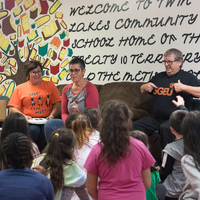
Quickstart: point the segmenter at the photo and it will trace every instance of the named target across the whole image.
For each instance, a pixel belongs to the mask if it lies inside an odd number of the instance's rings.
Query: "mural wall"
[[[184,69],[191,72],[199,78],[200,76],[199,67],[200,57],[199,53],[200,23],[199,17],[200,7],[200,1],[184,0],[134,0],[130,1],[120,0],[114,2],[110,0],[75,0],[0,0],[0,95],[5,95],[10,97],[16,85],[26,81],[24,65],[26,60],[39,60],[44,66],[43,76],[44,80],[48,80],[57,84],[68,84],[70,80],[68,72],[68,64],[73,56],[78,56],[84,59],[86,63],[86,71],[85,78],[96,84],[104,84],[108,82],[125,81],[147,81],[156,73],[164,70],[164,65],[162,64],[163,54],[167,49],[175,47],[181,50],[184,55]]]

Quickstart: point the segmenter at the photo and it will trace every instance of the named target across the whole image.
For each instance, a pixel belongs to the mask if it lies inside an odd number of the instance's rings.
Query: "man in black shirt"
[[[176,100],[176,96],[179,95],[183,97],[185,101],[185,105],[188,110],[192,110],[192,105],[193,95],[188,90],[187,92],[183,90],[177,93],[174,87],[175,83],[181,82],[183,85],[198,86],[200,84],[198,80],[195,76],[188,72],[186,72],[181,69],[183,64],[183,57],[182,52],[177,49],[168,49],[164,54],[164,59],[165,71],[157,74],[147,83],[141,86],[141,93],[143,94],[148,93],[154,96],[154,105],[153,109],[152,116],[142,118],[134,122],[133,123],[133,130],[140,130],[144,132],[148,135],[152,135],[155,130],[159,130],[159,132],[161,139],[161,144],[163,149],[167,143],[174,141],[174,137],[170,130],[169,119],[170,114],[178,108],[172,103],[172,100]]]

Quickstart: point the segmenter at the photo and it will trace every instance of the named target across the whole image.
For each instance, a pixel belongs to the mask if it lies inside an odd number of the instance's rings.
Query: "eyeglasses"
[[[75,74],[80,73],[78,72],[82,69],[76,69],[72,70],[74,69],[70,69],[68,70],[71,75],[74,71]]]
[[[171,65],[173,62],[176,62],[176,60],[172,61],[168,61],[165,60],[161,61],[165,64]]]
[[[41,71],[32,71],[31,74],[36,75],[37,74],[41,74]]]

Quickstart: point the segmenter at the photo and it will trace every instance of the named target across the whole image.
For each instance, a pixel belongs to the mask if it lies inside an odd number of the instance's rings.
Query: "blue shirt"
[[[43,175],[39,173],[27,168],[23,169],[17,169],[9,168],[11,169],[7,169],[0,172],[0,200],[49,200],[53,200],[54,196],[53,187],[49,179]]]

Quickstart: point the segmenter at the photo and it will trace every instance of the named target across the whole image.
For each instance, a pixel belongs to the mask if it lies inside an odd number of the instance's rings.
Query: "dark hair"
[[[182,129],[184,144],[184,153],[192,156],[194,160],[196,167],[200,170],[200,133],[199,135],[200,129],[200,111],[191,111],[187,113],[183,120],[182,125]]]
[[[170,116],[170,120],[169,118],[170,122],[170,126],[179,134],[182,135],[182,127],[181,125],[183,120],[187,113],[187,111],[183,110],[177,110],[173,112],[172,113]]]
[[[169,55],[174,55],[176,61],[177,61],[181,60],[182,62],[181,66],[179,67],[182,68],[183,62],[183,55],[181,51],[177,49],[173,48],[172,48],[168,50],[164,53],[164,57],[171,56]]]
[[[120,157],[125,157],[130,150],[129,129],[129,123],[130,113],[127,105],[123,102],[115,100],[114,100],[107,102],[104,106],[102,110],[102,121],[100,125],[100,134],[101,142],[103,142],[99,144],[101,148],[100,159],[102,160],[106,160],[112,165],[113,165],[117,162]]]
[[[130,136],[139,140],[143,142],[146,147],[148,147],[149,146],[148,137],[144,132],[138,130],[134,130],[130,132]]]
[[[26,167],[30,167],[33,159],[31,151],[32,150],[32,146],[30,141],[28,137],[27,136],[23,134],[18,132],[14,132],[6,137],[3,142],[2,145],[2,151],[4,163],[5,163],[9,166],[16,169],[22,169]]]
[[[54,193],[56,194],[58,190],[62,188],[64,184],[63,164],[67,164],[68,159],[69,160],[73,160],[74,159],[74,155],[73,151],[76,146],[76,143],[74,133],[71,129],[63,128],[57,129],[59,130],[54,131],[50,138],[47,153],[45,157],[41,162],[40,165],[44,167],[46,169],[50,168],[50,179],[53,185],[54,189]]]
[[[142,131],[138,130],[135,130],[130,132],[130,136],[141,141],[142,143],[143,141],[143,143],[146,147],[150,147],[149,146],[148,136]],[[151,166],[150,168],[151,172],[158,171],[159,169],[159,167]]]
[[[43,67],[41,63],[39,61],[33,60],[35,61],[26,61],[25,65],[26,73],[26,77],[28,81],[30,77],[30,73],[34,68],[35,70],[38,66],[42,69],[40,70],[43,71]]]
[[[20,132],[27,136],[30,139],[28,124],[24,116],[20,113],[16,112],[17,113],[12,113],[7,116],[4,121],[3,124],[1,136],[1,141],[2,141],[9,135],[14,132]]]
[[[88,122],[88,118],[85,116],[81,114],[79,114],[77,118],[72,122],[72,130],[74,131],[77,144],[79,150],[82,147],[86,141],[89,141],[89,135],[88,124],[87,126]]]
[[[70,65],[79,64],[82,71],[83,70],[85,69],[85,64],[84,60],[78,57],[74,57],[69,63],[69,67]]]
[[[65,128],[70,128],[71,130],[72,126],[72,122],[78,117],[79,113],[70,113],[66,119],[64,124]]]
[[[101,118],[100,111],[97,109],[92,107],[88,107],[83,110],[83,114],[87,116],[89,118],[93,129],[96,129],[94,130],[98,129],[100,120]]]

